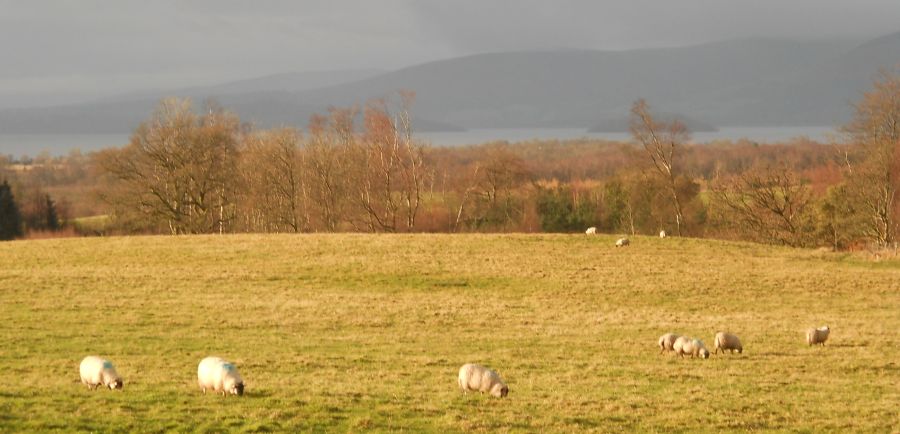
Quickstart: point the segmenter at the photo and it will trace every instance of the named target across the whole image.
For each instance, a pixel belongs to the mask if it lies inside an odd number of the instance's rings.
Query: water
[[[0,134],[0,155],[11,155],[15,157],[29,156],[33,157],[45,152],[53,156],[65,155],[74,150],[78,149],[84,153],[112,147],[120,147],[125,145],[129,142],[130,134]]]
[[[123,146],[129,142],[129,134],[0,134],[0,155],[25,156],[36,156],[43,152],[56,156],[68,154],[72,150],[79,149],[85,153],[111,147]],[[625,141],[632,139],[628,133],[588,133],[585,129],[573,128],[541,128],[537,129],[474,129],[462,132],[419,132],[417,136],[437,146],[457,146],[501,140],[516,142],[537,139],[569,139],[586,138]],[[725,127],[716,132],[693,133],[694,142],[700,143],[724,139],[736,140],[745,139],[761,143],[783,142],[798,137],[803,137],[822,142],[829,142],[834,138],[835,132],[833,127]]]

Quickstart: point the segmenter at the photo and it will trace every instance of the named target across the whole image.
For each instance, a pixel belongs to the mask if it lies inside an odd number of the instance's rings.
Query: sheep
[[[659,233],[659,237],[662,238],[666,238],[667,236],[667,234],[665,230],[661,230]]]
[[[630,242],[628,238],[621,238],[617,240],[615,244],[616,247],[622,247],[627,246],[631,243]]]
[[[509,391],[508,386],[504,383],[496,372],[490,369],[480,365],[467,363],[460,368],[458,376],[458,385],[465,395],[469,391],[478,391],[482,393],[487,392],[491,395],[498,398],[506,397]]]
[[[701,340],[684,336],[680,336],[675,341],[673,348],[676,354],[682,357],[687,354],[690,354],[692,359],[696,356],[704,359],[709,358],[710,354]]]
[[[810,328],[806,333],[806,340],[808,345],[811,346],[815,344],[820,344],[824,347],[825,342],[828,338],[830,333],[830,329],[828,325],[818,328]]]
[[[727,349],[732,353],[736,350],[741,355],[743,348],[740,339],[736,335],[719,331],[715,336],[714,346],[716,355],[721,348],[723,355]]]
[[[597,228],[595,227],[589,227],[585,232],[585,234],[590,235],[596,234],[597,230]]]
[[[658,344],[660,348],[660,354],[666,351],[674,351],[674,342],[681,336],[674,333],[666,333],[659,338]]]
[[[111,390],[124,388],[124,381],[118,373],[111,361],[102,358],[98,356],[87,356],[82,361],[80,365],[80,374],[81,382],[86,385],[89,389],[94,390],[101,385],[107,386]]]
[[[235,365],[218,357],[206,357],[198,364],[198,380],[199,386],[204,393],[210,389],[225,396],[229,393],[240,396],[244,393],[244,383]]]

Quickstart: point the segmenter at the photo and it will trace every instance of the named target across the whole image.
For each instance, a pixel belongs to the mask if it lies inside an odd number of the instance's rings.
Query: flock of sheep
[[[198,364],[198,385],[204,393],[209,389],[224,396],[228,394],[241,396],[244,392],[244,382],[235,365],[219,357],[206,357]],[[510,390],[497,372],[482,365],[467,363],[460,368],[457,379],[459,387],[464,393],[471,391],[486,393],[498,398],[506,397]],[[88,356],[83,359],[80,365],[81,382],[93,391],[101,385],[113,389],[123,389],[124,381],[118,373],[111,361],[97,356]],[[669,351],[681,357],[687,356],[707,359],[711,354],[700,339],[680,335],[673,333],[666,333],[659,338],[658,343],[660,354]],[[714,339],[714,350],[716,355],[721,350],[723,354],[727,351],[742,354],[743,346],[738,336],[724,332],[718,332]],[[817,344],[825,345],[831,329],[827,326],[809,329],[806,333],[806,341],[809,346]],[[616,247],[628,246],[631,242],[624,236],[616,241]],[[597,228],[591,227],[586,230],[587,235],[596,234]],[[659,235],[662,239],[667,236],[664,230]]]
[[[206,357],[198,364],[198,385],[204,393],[209,389],[224,396],[228,394],[241,396],[244,392],[244,382],[235,365],[218,357]],[[457,379],[459,387],[464,393],[471,391],[486,393],[498,398],[506,397],[510,390],[497,372],[481,365],[467,363],[460,368]],[[92,390],[102,385],[112,389],[123,389],[124,381],[110,361],[97,356],[88,356],[83,359],[80,366],[80,374],[82,383]],[[710,353],[701,340],[672,333],[666,333],[659,338],[658,343],[660,354],[670,351],[682,357],[686,355],[706,359],[710,357]],[[721,350],[723,354],[727,351],[742,354],[743,346],[737,335],[718,331],[714,339],[714,350],[716,355]],[[830,334],[830,329],[827,325],[822,327],[809,329],[806,333],[806,341],[809,346],[817,344],[824,345]]]
[[[244,382],[235,365],[218,357],[205,357],[198,365],[198,385],[204,393],[209,389],[224,395],[231,394],[241,396],[244,391]],[[80,364],[80,372],[81,382],[86,385],[89,389],[94,390],[102,385],[111,389],[124,389],[124,380],[118,373],[111,361],[97,356],[86,356]]]

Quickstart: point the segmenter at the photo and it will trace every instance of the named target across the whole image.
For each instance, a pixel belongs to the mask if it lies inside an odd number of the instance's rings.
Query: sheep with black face
[[[199,386],[204,393],[207,389],[211,389],[217,393],[221,393],[224,395],[231,394],[241,396],[244,392],[244,383],[240,374],[234,364],[226,361],[218,357],[207,357],[202,360],[198,366],[198,380]]]
[[[80,374],[81,382],[86,385],[89,389],[94,390],[101,385],[109,387],[109,389],[123,389],[124,385],[124,381],[118,373],[111,361],[97,356],[87,356],[82,361],[80,365]]]
[[[458,383],[463,392],[472,391],[487,392],[491,395],[498,398],[506,397],[509,391],[508,386],[504,383],[496,372],[483,366],[475,364],[465,364],[460,368],[458,378]]]

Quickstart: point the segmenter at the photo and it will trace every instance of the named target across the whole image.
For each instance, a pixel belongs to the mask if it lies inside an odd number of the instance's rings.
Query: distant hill
[[[148,91],[131,93],[103,99],[104,102],[141,100],[145,99],[158,100],[164,97],[175,95],[182,97],[187,97],[200,101],[211,98],[217,98],[228,95],[255,93],[288,92],[297,92],[342,84],[357,81],[379,75],[386,71],[372,69],[362,70],[341,70],[296,72],[276,74],[206,86],[199,86],[175,89]]]
[[[879,68],[894,66],[900,59],[900,32],[860,44],[852,41],[799,42],[773,39],[728,41],[687,47],[618,51],[573,50],[482,54],[438,61],[373,75],[345,76],[338,84],[321,82],[313,89],[307,83],[324,79],[301,74],[285,74],[214,86],[169,92],[177,96],[212,97],[247,120],[262,126],[306,124],[310,114],[323,112],[330,106],[350,106],[406,88],[417,92],[414,111],[419,132],[465,128],[515,128],[612,127],[626,117],[632,101],[645,97],[655,110],[704,121],[694,126],[705,130],[715,126],[789,126],[834,125],[846,122],[852,112],[851,104],[869,87]],[[0,131],[11,133],[127,132],[149,115],[161,95],[132,95],[93,103],[49,108],[0,110]]]

